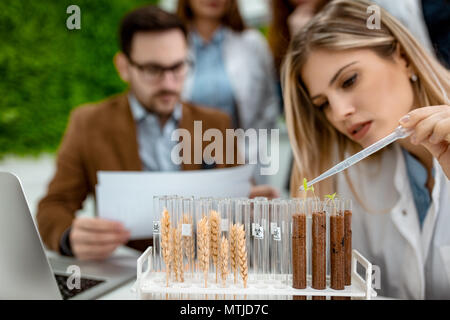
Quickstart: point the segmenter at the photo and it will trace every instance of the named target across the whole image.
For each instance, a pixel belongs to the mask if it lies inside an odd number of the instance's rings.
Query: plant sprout
[[[336,192],[330,195],[325,195],[326,199],[327,197],[326,203],[331,200],[334,206],[334,209],[335,213],[337,209],[336,206],[335,199],[337,194]]]

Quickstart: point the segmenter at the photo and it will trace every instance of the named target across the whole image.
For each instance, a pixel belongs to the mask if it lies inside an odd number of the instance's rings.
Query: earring
[[[414,73],[413,73],[410,78],[410,79],[412,82],[416,82],[418,79],[417,75]]]

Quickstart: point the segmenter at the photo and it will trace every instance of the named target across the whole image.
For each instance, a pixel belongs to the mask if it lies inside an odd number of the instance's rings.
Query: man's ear
[[[116,53],[113,60],[114,60],[114,64],[119,74],[119,75],[123,81],[128,83],[130,81],[129,66],[128,58],[126,56],[123,52],[120,52]]]

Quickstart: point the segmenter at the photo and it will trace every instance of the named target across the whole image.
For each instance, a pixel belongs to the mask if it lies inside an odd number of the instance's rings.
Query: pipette
[[[399,125],[394,132],[385,137],[366,148],[350,157],[346,159],[307,183],[308,188],[314,184],[327,178],[344,170],[360,161],[395,141],[399,139],[405,138],[412,134],[412,129],[406,129]],[[303,184],[299,190],[304,191]]]

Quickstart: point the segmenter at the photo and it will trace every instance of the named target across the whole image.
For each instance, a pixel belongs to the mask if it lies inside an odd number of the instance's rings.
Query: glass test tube
[[[230,249],[230,233],[231,227],[230,225],[233,211],[234,203],[231,198],[223,199],[219,202],[220,225],[219,248],[219,262],[220,276],[223,287],[227,285],[226,283],[228,276],[230,268],[230,252],[232,252]],[[221,243],[226,240],[226,244]],[[224,248],[228,251],[223,252]]]
[[[208,219],[212,206],[212,199],[203,197],[194,201],[195,218],[196,228],[196,262],[196,281],[202,282],[205,281],[205,287],[207,284],[206,282],[209,270],[209,224]],[[202,226],[207,228],[207,230],[201,230],[198,226]],[[199,233],[202,231],[207,231],[207,235]],[[206,236],[208,238],[203,238]]]
[[[253,271],[251,268],[252,262],[250,257],[252,257],[251,253],[252,247],[251,224],[251,220],[252,200],[245,198],[240,198],[235,200],[235,215],[233,221],[234,226],[242,225],[244,226],[245,236],[245,241],[247,256],[247,265],[250,275],[248,276],[252,276]]]
[[[317,289],[326,289],[326,234],[327,230],[326,225],[326,214],[323,208],[321,200],[309,199],[306,204],[307,210],[307,214],[312,216],[312,224],[311,228],[312,234],[311,252],[312,270],[312,288]]]
[[[270,266],[271,280],[276,283],[282,281],[282,274],[286,271],[285,265],[290,262],[288,256],[285,256],[284,248],[288,242],[285,237],[286,229],[283,224],[286,213],[288,211],[289,201],[279,199],[270,200],[270,209],[269,213],[270,221],[270,234],[269,238],[270,244],[269,248],[270,250]]]
[[[269,230],[268,226],[269,220],[268,214],[269,208],[269,201],[265,198],[254,198],[254,207],[252,228],[253,244],[253,263],[254,271],[256,274],[257,285],[260,287],[265,287],[262,284],[266,279],[270,269],[269,258]]]
[[[186,273],[186,278],[192,281],[194,273],[195,251],[195,245],[194,224],[193,226],[194,218],[194,201],[193,197],[186,197],[181,199],[181,209],[182,219],[181,217],[182,227],[181,226],[182,233],[183,259],[183,267]]]
[[[292,271],[293,275],[292,284],[293,288],[300,289],[306,288],[307,284],[307,266],[306,233],[306,224],[307,222],[305,208],[305,200],[293,199],[291,202],[292,228]]]
[[[330,288],[337,290],[343,290],[345,281],[344,280],[344,237],[345,233],[344,218],[344,214],[341,208],[342,204],[340,200],[335,200],[327,207],[329,208],[330,222],[330,266],[331,270],[330,279]]]
[[[351,225],[352,215],[352,200],[348,199],[343,200],[344,220],[344,229],[345,237],[344,235],[345,251],[345,285],[347,286],[351,285],[351,270],[352,248],[352,229]]]
[[[152,268],[154,272],[161,272],[162,268],[161,243],[160,244],[161,238],[161,229],[160,231],[161,225],[160,220],[164,205],[164,200],[166,196],[153,196],[153,207],[152,228],[153,242],[152,247],[153,245],[152,252],[152,264],[153,264]],[[161,200],[161,205],[160,203]]]

